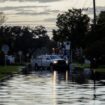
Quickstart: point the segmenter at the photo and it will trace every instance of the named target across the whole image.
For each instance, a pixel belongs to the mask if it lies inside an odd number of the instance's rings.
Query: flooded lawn
[[[22,75],[18,74],[11,78],[11,79],[1,83],[0,88],[0,105],[105,105],[105,90],[104,79],[100,81],[100,80],[95,81],[95,85],[94,82],[92,79],[88,79],[91,77],[85,78],[87,77],[82,74],[72,74],[67,71],[60,73],[56,71],[52,72],[46,71],[36,71],[38,72],[34,72],[28,75]]]

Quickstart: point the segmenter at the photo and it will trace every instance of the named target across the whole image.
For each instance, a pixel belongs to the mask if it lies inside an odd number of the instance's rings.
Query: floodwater
[[[35,71],[27,75],[17,74],[16,74],[11,78],[10,79],[5,81],[0,84],[0,105],[105,105],[105,89],[104,80],[105,79],[101,80],[94,81],[88,76],[83,73],[78,74],[78,73],[71,74],[71,73],[67,71],[60,73],[62,72],[52,71],[54,72],[44,71]]]

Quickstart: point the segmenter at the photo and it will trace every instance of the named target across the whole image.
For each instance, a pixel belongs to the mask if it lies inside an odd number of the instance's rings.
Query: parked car
[[[59,56],[57,55],[42,55],[38,56],[36,58],[32,58],[31,63],[32,67],[35,67],[33,68],[38,69],[40,67],[47,67],[48,68],[49,67],[51,69],[66,69],[67,68],[67,64],[65,60]]]

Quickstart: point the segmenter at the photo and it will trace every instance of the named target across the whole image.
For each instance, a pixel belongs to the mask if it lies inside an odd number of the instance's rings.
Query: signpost
[[[22,51],[19,51],[18,54],[19,54],[20,64],[22,64]]]
[[[71,45],[70,41],[65,41],[67,42],[64,42],[65,49],[69,51],[70,49],[70,43]]]
[[[66,51],[66,55],[71,62],[72,59],[72,54],[70,53],[71,51],[71,42],[69,41],[65,41],[67,42],[64,42],[65,49]]]
[[[5,44],[1,47],[1,50],[4,52],[5,56],[4,58],[5,64],[6,67],[6,60],[9,49],[9,46]]]

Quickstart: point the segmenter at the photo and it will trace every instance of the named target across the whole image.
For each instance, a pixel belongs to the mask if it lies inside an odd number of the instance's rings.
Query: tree
[[[85,40],[86,42],[86,48],[85,52],[87,53],[84,53],[88,56],[90,56],[90,59],[96,58],[99,64],[100,63],[104,62],[105,65],[105,11],[104,11],[100,12],[100,13],[97,18],[97,23],[95,27],[91,27],[91,29],[87,35]]]
[[[48,43],[50,43],[50,40],[48,34],[47,36],[47,32],[45,28],[46,27],[40,26],[42,27],[36,26],[38,27],[34,29],[30,27],[22,26],[24,27],[18,26],[1,26],[0,29],[0,47],[4,44],[8,44],[10,48],[11,51],[13,52],[17,52],[21,50],[22,51],[25,53],[27,53],[29,49],[35,49],[43,47],[48,46]]]
[[[105,24],[105,15],[105,11],[101,11],[99,15],[97,20],[97,24],[101,24]],[[104,22],[104,23],[103,23],[103,22]]]
[[[42,37],[46,37],[47,35],[47,33],[46,28],[41,25],[42,26],[36,26],[34,30],[33,31],[33,32],[35,36],[33,36],[39,38]]]
[[[4,13],[2,12],[0,12],[0,25],[1,25],[5,22],[6,18]],[[1,31],[3,31],[3,27],[0,27],[0,48],[3,42],[3,39],[1,39]]]
[[[58,14],[57,20],[56,24],[58,28],[57,30],[53,30],[53,39],[58,41],[61,40],[59,41],[63,40],[67,40],[72,41],[72,45],[75,49],[76,46],[84,46],[84,44],[83,44],[85,36],[88,30],[89,24],[89,20],[90,20],[88,16],[84,14],[82,14],[82,10],[80,9],[72,9],[70,10],[69,10],[66,12],[62,14]]]
[[[57,30],[53,29],[52,33],[53,31],[53,37],[54,41],[57,41],[62,42],[66,40],[67,40],[65,35],[63,34],[62,30],[58,29]],[[66,34],[66,33],[65,32],[65,34]]]

